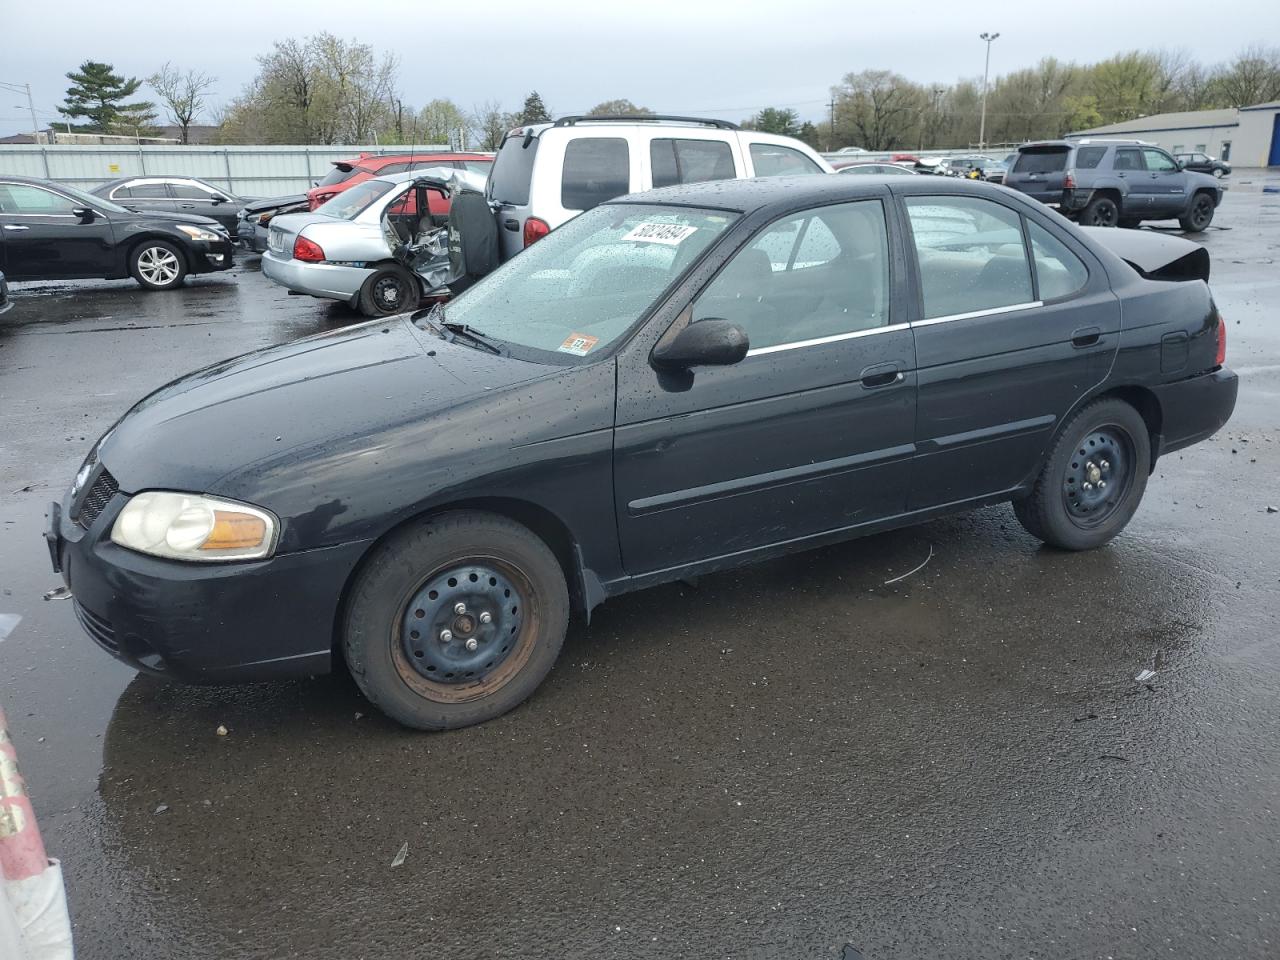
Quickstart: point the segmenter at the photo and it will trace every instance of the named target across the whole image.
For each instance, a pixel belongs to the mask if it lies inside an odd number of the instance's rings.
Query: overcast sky
[[[41,127],[54,120],[68,84],[64,74],[86,59],[106,60],[127,76],[145,77],[167,60],[217,76],[215,102],[232,99],[256,71],[255,55],[269,50],[273,40],[327,30],[399,55],[402,99],[416,106],[441,96],[467,107],[493,97],[512,110],[535,88],[555,114],[584,111],[603,99],[626,98],[660,112],[704,114],[738,120],[765,106],[792,106],[805,118],[821,119],[829,88],[846,73],[867,68],[891,68],[918,82],[950,82],[962,76],[982,76],[984,30],[1001,32],[992,49],[992,75],[1032,64],[1045,55],[1088,62],[1134,47],[1181,49],[1207,63],[1220,62],[1252,42],[1280,42],[1280,1],[1238,0],[1225,8],[1188,0],[1077,0],[1045,4],[828,0],[757,3],[725,0],[652,0],[611,3],[607,0],[479,0],[473,3],[312,0],[308,3],[232,0],[202,5],[112,0],[62,0],[53,7],[24,0],[0,0],[0,82],[30,83]],[[24,95],[0,90],[0,136],[30,129]]]

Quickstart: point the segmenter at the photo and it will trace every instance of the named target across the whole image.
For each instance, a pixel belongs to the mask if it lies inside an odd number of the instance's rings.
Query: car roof
[[[57,188],[60,185],[51,180],[43,178],[38,178],[0,173],[0,181],[10,183],[19,183],[53,188]]]
[[[985,182],[941,177],[902,177],[894,175],[870,175],[859,177],[808,174],[800,176],[718,180],[672,186],[616,198],[610,204],[655,204],[701,207],[728,210],[748,214],[764,211],[779,214],[808,207],[884,196],[886,186],[896,193],[913,194],[974,194],[1022,201],[1022,195]]]
[[[413,152],[397,154],[363,157],[353,161],[337,161],[344,163],[348,163],[354,166],[360,165],[369,166],[425,159],[446,161],[461,160],[476,160],[481,161],[493,159],[493,155],[484,153],[444,151],[425,151],[421,153]]]

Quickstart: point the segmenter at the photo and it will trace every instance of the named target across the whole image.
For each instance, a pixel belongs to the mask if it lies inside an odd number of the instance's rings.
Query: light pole
[[[984,32],[979,36],[986,44],[986,52],[982,96],[979,147],[980,152],[985,148],[985,118],[986,114],[990,53],[991,43],[1000,36],[999,32],[994,33]]]
[[[33,143],[38,141],[39,137],[39,130],[29,84],[20,84],[0,82],[0,86],[13,92],[25,92],[26,96],[28,109],[32,120],[32,129]]]

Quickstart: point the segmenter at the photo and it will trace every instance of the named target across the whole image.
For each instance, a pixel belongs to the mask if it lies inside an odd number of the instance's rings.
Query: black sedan
[[[427,730],[462,726],[495,717],[527,698],[555,663],[570,619],[623,592],[1007,500],[1032,535],[1068,551],[1101,547],[1122,531],[1138,507],[1157,459],[1212,435],[1233,412],[1238,380],[1224,365],[1226,329],[1209,292],[1204,248],[1170,237],[1080,229],[1027,197],[986,184],[921,177],[803,177],[692,184],[619,199],[570,220],[443,308],[363,324],[226,361],[166,385],[133,407],[91,450],[65,499],[51,506],[47,539],[86,630],[107,652],[141,669],[206,683],[324,673],[341,657],[371,701],[400,722]],[[1126,260],[1105,245],[1121,233]]]
[[[225,270],[232,266],[233,244],[223,226],[203,216],[166,213],[147,214],[130,211],[106,199],[45,180],[0,175],[0,266],[11,281],[91,278],[120,279],[132,276],[144,289],[161,290],[179,286],[187,275]]]
[[[1209,174],[1219,178],[1229,175],[1233,169],[1228,162],[1207,155],[1201,152],[1175,153],[1174,158],[1180,165],[1182,169]]]
[[[237,220],[235,230],[237,243],[246,251],[256,253],[264,253],[267,249],[270,222],[275,216],[291,213],[308,212],[308,197],[304,194],[297,194],[247,202],[237,212]]]
[[[238,211],[249,201],[197,178],[172,176],[139,176],[117,179],[94,188],[89,193],[109,200],[128,209],[143,213],[152,213],[206,216],[219,222],[232,234],[237,228]]]

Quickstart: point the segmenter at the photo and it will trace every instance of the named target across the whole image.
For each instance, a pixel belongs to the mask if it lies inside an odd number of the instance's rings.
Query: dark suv
[[[1186,170],[1165,150],[1134,140],[1108,140],[1085,139],[1035,142],[1023,145],[1004,184],[1058,209],[1065,215],[1084,225],[1137,227],[1144,220],[1177,219],[1184,230],[1196,233],[1208,228],[1224,190],[1214,177]]]

